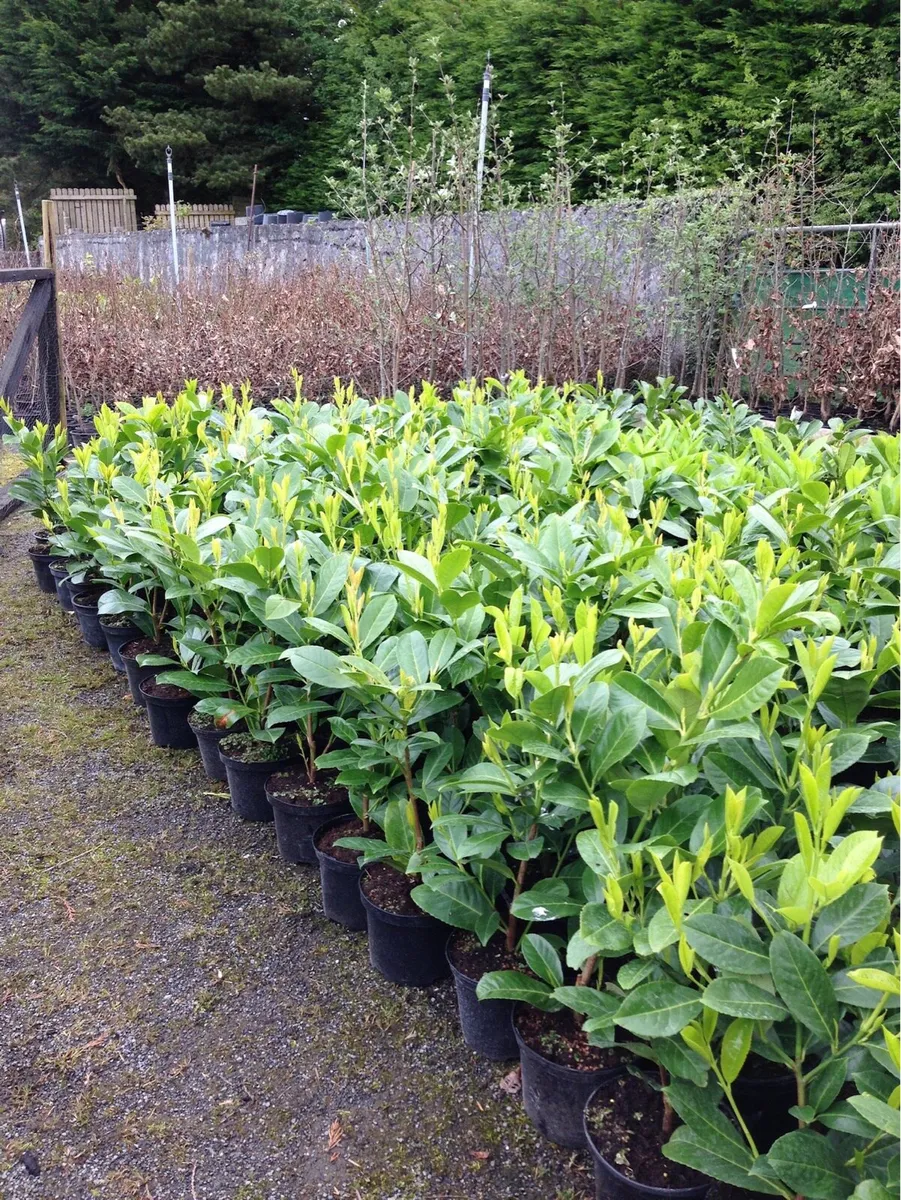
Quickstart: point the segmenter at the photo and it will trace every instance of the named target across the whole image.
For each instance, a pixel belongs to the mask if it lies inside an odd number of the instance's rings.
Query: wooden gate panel
[[[60,234],[76,231],[88,233],[105,233],[137,231],[136,197],[134,191],[127,189],[99,188],[88,189],[68,188],[51,189],[50,197],[53,214],[53,233]]]

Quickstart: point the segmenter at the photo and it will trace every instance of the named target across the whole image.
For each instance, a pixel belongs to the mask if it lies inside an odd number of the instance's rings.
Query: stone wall
[[[353,221],[334,220],[296,225],[254,226],[252,240],[248,243],[248,227],[236,226],[178,232],[178,243],[181,278],[184,283],[199,275],[207,278],[222,274],[225,280],[232,269],[252,269],[257,277],[279,279],[316,265],[328,265],[339,261],[365,263],[365,234],[361,226]],[[172,283],[171,235],[167,229],[98,235],[74,232],[56,238],[57,266],[66,271],[116,270],[121,274],[147,283],[153,281]]]

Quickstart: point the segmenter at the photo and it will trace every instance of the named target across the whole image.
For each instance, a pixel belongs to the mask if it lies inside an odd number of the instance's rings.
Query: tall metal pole
[[[483,78],[476,178],[476,190],[475,207],[470,234],[469,274],[470,280],[470,290],[474,290],[475,258],[475,246],[478,223],[478,215],[481,207],[484,173],[484,165],[487,137],[488,112],[489,108],[492,71],[489,52],[487,56]]]
[[[170,222],[174,279],[177,289],[180,282],[177,237],[177,218],[174,194],[174,185],[171,146],[167,146],[165,152],[166,156],[169,198]]]
[[[247,244],[249,250],[251,246],[253,237],[255,216],[255,198],[257,182],[258,168],[258,164],[254,164],[252,186],[250,209],[250,213],[248,219],[248,231]]]
[[[481,110],[477,168],[477,210],[481,204],[487,134],[488,113],[489,107],[492,71],[489,51],[483,76],[483,84],[481,102]]]
[[[14,191],[18,214],[19,225],[25,253],[27,266],[31,268],[31,257],[28,243],[19,187],[17,181],[14,179]]]

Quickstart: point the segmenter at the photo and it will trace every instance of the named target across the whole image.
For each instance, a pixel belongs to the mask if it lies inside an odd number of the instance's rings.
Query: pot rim
[[[144,640],[144,637],[131,639],[133,640],[124,644],[120,649],[120,654],[135,642]],[[141,670],[140,666],[137,662],[138,659],[123,655],[124,660],[131,662]],[[177,660],[173,658],[172,660],[173,666],[178,666]],[[158,666],[156,669],[160,671],[166,669],[162,666]],[[153,653],[153,651],[145,651],[145,653]]]
[[[349,796],[346,800],[332,802],[328,804],[298,805],[286,800],[279,796],[271,793],[269,786],[273,776],[268,776],[264,784],[267,798],[273,806],[278,808],[287,814],[302,817],[314,816],[318,813],[336,817],[345,808],[353,811],[350,805]],[[279,774],[279,771],[272,774]]]
[[[293,765],[297,760],[292,759],[288,760],[283,759],[252,762],[248,762],[232,757],[222,750],[220,745],[219,752],[223,762],[237,771],[243,771],[247,773],[275,773],[287,766]]]
[[[100,623],[106,628],[112,628],[112,630],[119,630],[130,633],[134,629],[140,629],[132,623],[126,626],[115,626],[109,627],[104,620],[105,618],[122,615],[121,614],[107,613],[99,614]],[[132,637],[131,641],[138,640],[133,638]]]
[[[558,1063],[544,1055],[525,1042],[518,1028],[516,1017],[524,1002],[516,1001],[511,1012],[511,1019],[517,1043],[521,1054],[529,1054],[557,1072],[564,1073],[564,1077],[583,1080],[593,1075],[598,1078],[598,1086],[596,1090],[608,1079],[612,1080],[626,1072],[628,1068],[625,1062],[620,1066],[597,1068],[586,1070],[571,1067]],[[626,1058],[628,1052],[618,1051]]]
[[[233,728],[225,728],[221,729],[202,726],[195,726],[191,719],[194,715],[193,707],[191,712],[188,717],[188,721],[191,726],[197,733],[215,740],[219,741],[234,731]],[[195,697],[195,707],[197,702]],[[165,668],[160,668],[161,671]]]
[[[474,979],[456,966],[451,957],[451,943],[456,934],[463,932],[471,932],[454,927],[450,929],[445,948],[445,955],[455,981],[459,980],[466,984],[471,985],[473,992],[481,978]],[[497,1003],[512,1003],[515,1007],[515,1001],[498,1000]],[[491,1000],[484,1001],[480,999],[479,1003],[492,1003]]]
[[[92,597],[91,602],[87,603],[82,603],[82,597],[91,596],[91,592],[77,592],[72,595],[72,602],[74,606],[86,609],[97,609],[100,596]]]
[[[143,679],[139,683],[139,690],[145,699],[162,707],[175,707],[184,706],[190,704],[191,708],[196,702],[196,697],[189,693],[186,698],[161,697],[155,696],[145,690],[146,685],[156,683],[156,676],[151,676]]]
[[[362,868],[359,873],[359,888],[361,900],[365,910],[371,910],[379,916],[385,924],[409,928],[429,928],[443,924],[429,914],[422,912],[415,914],[399,914],[393,913],[372,902],[363,890],[363,881],[365,872]]]
[[[350,813],[342,813],[336,814],[325,820],[313,831],[312,838],[314,850],[320,860],[325,859],[333,866],[348,873],[362,873],[358,860],[352,863],[346,863],[334,857],[326,851],[319,849],[318,838],[328,829],[350,817],[357,817],[352,808]]]
[[[583,1108],[582,1123],[586,1146],[592,1159],[603,1164],[603,1168],[614,1178],[616,1182],[629,1188],[638,1196],[645,1197],[649,1200],[702,1200],[715,1180],[712,1179],[707,1183],[689,1187],[669,1188],[646,1184],[623,1175],[599,1150],[595,1144],[589,1129],[587,1116],[589,1108],[596,1097],[612,1079],[602,1082],[592,1091]]]

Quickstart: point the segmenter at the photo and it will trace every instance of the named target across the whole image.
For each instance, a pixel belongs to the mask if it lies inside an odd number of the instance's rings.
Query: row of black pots
[[[689,1188],[655,1188],[627,1178],[600,1154],[590,1135],[586,1115],[592,1099],[626,1070],[625,1066],[586,1071],[564,1066],[542,1055],[524,1040],[516,1023],[516,1005],[510,1001],[480,1001],[476,994],[477,981],[460,972],[449,954],[448,928],[428,914],[396,914],[377,905],[365,894],[363,874],[356,862],[343,862],[318,846],[326,832],[347,819],[351,809],[347,803],[301,807],[281,799],[267,782],[295,764],[290,761],[247,762],[224,753],[219,743],[233,730],[213,728],[190,721],[196,699],[190,695],[154,695],[154,680],[161,666],[139,666],[135,656],[120,653],[123,646],[141,635],[134,627],[103,624],[96,607],[101,588],[72,593],[65,564],[49,563],[50,556],[30,552],[39,586],[49,594],[48,577],[63,607],[71,603],[87,645],[108,649],[114,666],[126,673],[134,701],[146,708],[154,744],[175,749],[198,748],[208,777],[228,782],[233,811],[245,821],[274,822],[280,857],[291,863],[318,863],[324,915],[349,929],[367,932],[370,962],[387,980],[405,986],[425,986],[453,974],[462,1033],[467,1044],[480,1055],[496,1061],[519,1058],[521,1066],[523,1106],[534,1125],[549,1140],[572,1149],[588,1149],[594,1164],[596,1196],[615,1200],[660,1197],[669,1200],[702,1200],[708,1185]],[[747,1083],[744,1107],[760,1128],[791,1103],[791,1080],[784,1097],[772,1083]]]

